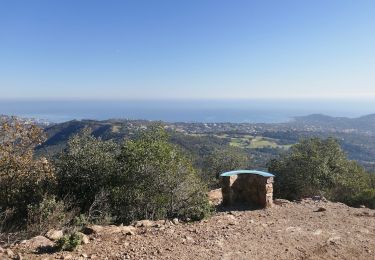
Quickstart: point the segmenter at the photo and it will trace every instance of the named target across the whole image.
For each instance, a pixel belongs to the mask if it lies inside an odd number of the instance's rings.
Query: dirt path
[[[192,224],[162,225],[158,227],[138,228],[135,235],[116,234],[96,235],[91,236],[91,242],[75,252],[69,252],[39,255],[29,252],[20,252],[25,259],[77,259],[81,258],[102,259],[363,259],[370,260],[375,259],[375,210],[351,208],[339,203],[335,203],[309,200],[305,200],[299,203],[288,203],[265,210],[220,212],[208,220]],[[320,212],[315,212],[320,208],[325,208]]]

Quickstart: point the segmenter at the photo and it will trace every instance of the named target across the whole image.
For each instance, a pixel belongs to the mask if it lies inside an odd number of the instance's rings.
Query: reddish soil
[[[134,234],[119,233],[115,234],[102,234],[90,235],[90,243],[82,246],[75,252],[59,252],[51,254],[40,254],[15,246],[10,249],[16,254],[20,253],[23,259],[178,259],[364,259],[368,260],[375,259],[375,210],[352,208],[340,203],[333,203],[308,199],[300,202],[291,202],[260,210],[236,210],[219,212],[210,218],[201,222],[173,224],[169,222],[155,226],[137,228]]]

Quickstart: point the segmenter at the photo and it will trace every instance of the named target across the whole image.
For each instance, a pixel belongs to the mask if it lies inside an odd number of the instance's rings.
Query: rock
[[[85,235],[97,234],[103,231],[103,226],[95,225],[89,225],[91,226],[87,226],[83,228],[82,233],[87,234]]]
[[[328,201],[325,197],[321,196],[313,196],[311,199],[314,201],[319,201],[328,202]]]
[[[49,230],[46,234],[46,237],[51,240],[54,241],[58,240],[63,237],[63,232],[62,230],[58,230],[53,229]]]
[[[5,251],[5,255],[6,255],[11,258],[13,258],[15,254],[13,252],[11,249],[6,249]]]
[[[88,255],[84,253],[83,254],[82,252],[81,257],[86,258],[88,258]]]
[[[21,254],[19,252],[14,259],[21,260],[23,260],[23,258]]]
[[[339,236],[332,236],[334,237],[330,237],[327,241],[327,243],[333,245],[338,244],[338,241],[342,238]]]
[[[179,223],[179,222],[178,218],[174,218],[172,221],[172,222],[174,225],[178,225]]]
[[[4,253],[5,251],[0,245],[0,253]]]
[[[140,220],[142,221],[138,221],[134,223],[134,226],[137,227],[151,227],[155,225],[155,223],[153,221],[149,220]]]
[[[80,232],[77,232],[77,234],[81,236],[81,244],[88,244],[89,242],[89,237],[86,235]]]
[[[131,236],[136,234],[132,231],[129,231],[124,234],[129,235]]]
[[[62,259],[66,260],[71,259],[73,259],[73,256],[69,254],[68,255],[62,256]]]
[[[189,242],[194,242],[194,239],[193,238],[189,236],[185,236],[186,241]]]
[[[279,206],[287,204],[290,204],[291,202],[287,200],[283,199],[276,199],[273,201],[275,205],[279,205]]]
[[[209,201],[211,205],[219,205],[221,203],[222,199],[222,192],[220,187],[219,189],[217,189],[209,191],[208,195]]]
[[[318,229],[312,233],[315,235],[321,235],[323,233],[321,229]]]
[[[112,225],[110,226],[104,227],[101,233],[110,234],[114,234],[121,233],[125,234],[131,231],[133,232],[135,231],[135,227],[131,226],[118,226]]]
[[[23,241],[23,245],[33,250],[35,250],[41,247],[53,247],[54,245],[54,243],[49,239],[43,236],[37,236],[33,238],[25,241]]]
[[[326,208],[320,207],[314,212],[325,212],[326,210]]]

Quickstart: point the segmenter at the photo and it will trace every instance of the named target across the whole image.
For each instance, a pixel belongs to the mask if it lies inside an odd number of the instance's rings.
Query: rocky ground
[[[139,222],[133,227],[93,227],[85,231],[88,235],[88,243],[81,246],[73,252],[38,253],[35,249],[37,243],[25,242],[3,249],[0,258],[31,259],[199,259],[364,259],[368,260],[375,259],[375,210],[351,208],[341,203],[333,203],[321,200],[307,199],[299,202],[276,201],[279,205],[263,210],[223,209],[207,220],[193,223],[180,223],[176,220],[155,222],[147,221]],[[43,242],[49,244],[48,240]]]

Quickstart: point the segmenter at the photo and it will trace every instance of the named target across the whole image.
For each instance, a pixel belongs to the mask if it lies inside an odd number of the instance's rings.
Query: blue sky
[[[184,1],[168,0],[99,1],[91,0],[67,0],[61,1],[43,0],[1,0],[0,8],[0,98],[61,99],[79,98],[92,99],[194,99],[285,98],[375,98],[375,1],[371,0],[309,0],[261,0],[255,1],[188,0]]]

